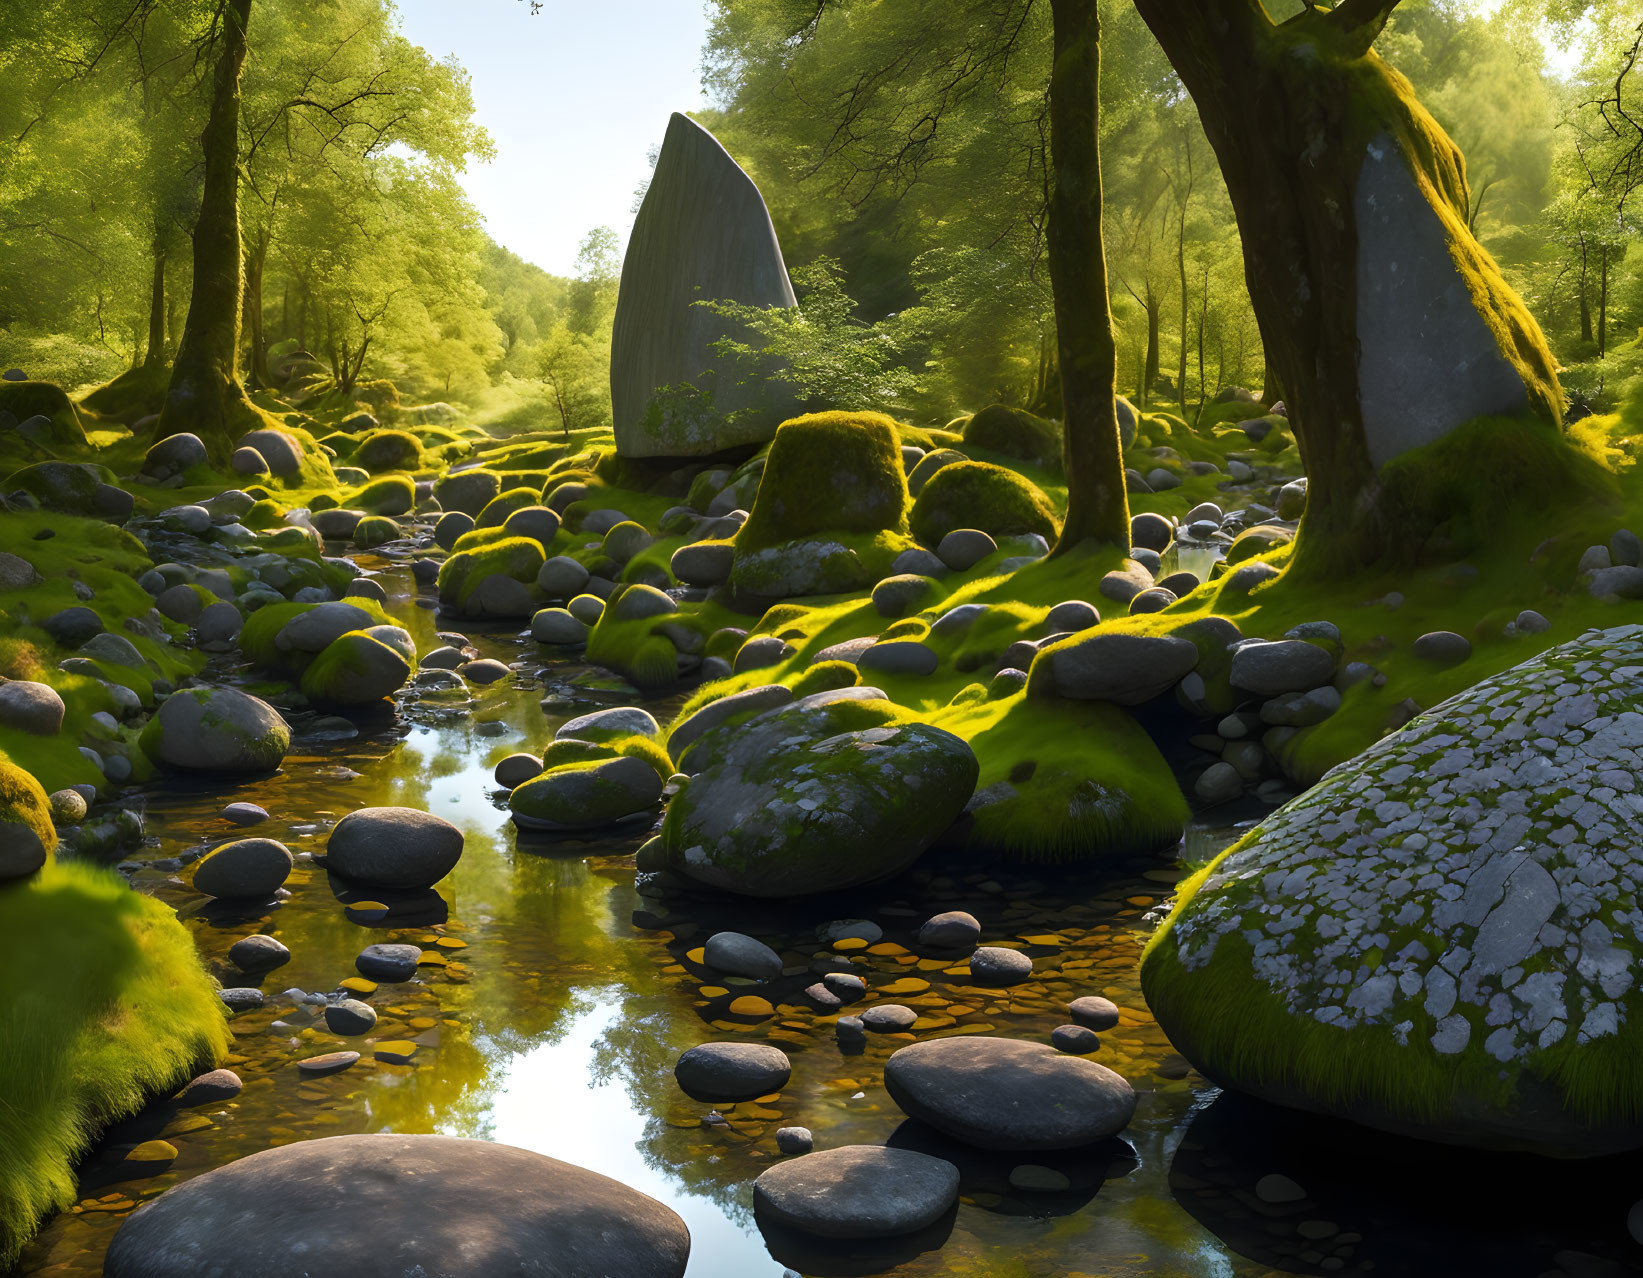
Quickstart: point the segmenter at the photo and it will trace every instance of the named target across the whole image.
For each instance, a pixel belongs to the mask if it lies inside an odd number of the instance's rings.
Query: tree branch
[[[1349,44],[1359,56],[1368,52],[1374,41],[1380,34],[1400,0],[1343,0],[1329,15],[1329,19],[1346,38]]]

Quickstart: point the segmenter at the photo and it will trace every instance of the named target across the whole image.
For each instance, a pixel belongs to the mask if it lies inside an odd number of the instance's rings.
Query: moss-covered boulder
[[[31,775],[0,754],[0,885],[34,874],[44,865],[57,843],[48,797],[39,782]]]
[[[482,469],[449,472],[434,483],[433,494],[445,511],[458,511],[473,517],[478,516],[489,502],[501,492],[501,478],[495,472]]]
[[[87,442],[80,416],[66,392],[54,383],[29,380],[0,380],[0,430],[19,426],[41,418],[46,420],[38,433],[28,432],[34,441],[52,449],[83,448]]]
[[[522,510],[538,505],[541,499],[538,490],[530,488],[518,487],[500,493],[485,504],[476,517],[475,524],[476,529],[499,528],[505,526],[510,516]]]
[[[347,505],[377,515],[390,517],[408,514],[415,508],[416,502],[415,482],[406,475],[390,475],[376,480],[348,498]]]
[[[353,464],[375,475],[390,471],[411,471],[419,469],[422,464],[422,449],[420,441],[409,433],[391,430],[379,430],[371,433],[358,443],[350,458]]]
[[[820,533],[906,532],[907,489],[901,463],[900,445],[893,421],[881,414],[832,412],[798,417],[780,426],[771,445],[752,512],[736,538],[738,549],[752,551]]]
[[[569,763],[553,767],[514,789],[509,796],[509,809],[516,824],[527,829],[564,830],[593,829],[634,818],[652,816],[661,797],[663,782],[655,767],[643,758],[627,755],[609,759]]]
[[[1062,437],[1059,425],[1021,409],[995,404],[981,410],[967,421],[962,432],[965,444],[1043,467],[1060,467],[1062,454]]]
[[[6,493],[21,491],[31,496],[44,508],[59,512],[123,523],[132,514],[134,503],[131,494],[118,487],[114,473],[106,467],[97,464],[48,461],[34,464],[12,473],[1,486]]]
[[[1181,887],[1176,908],[1145,951],[1140,975],[1149,1006],[1176,1047],[1209,1078],[1275,1102],[1428,1139],[1565,1156],[1602,1154],[1643,1145],[1643,1116],[1634,1072],[1643,1046],[1643,843],[1636,820],[1637,752],[1643,745],[1643,625],[1593,632],[1475,685],[1386,738],[1272,815]]]
[[[140,743],[143,752],[156,763],[176,770],[215,773],[254,773],[270,771],[280,765],[290,745],[291,730],[275,709],[255,696],[227,687],[185,688],[169,696],[141,734]]]
[[[352,540],[355,547],[361,550],[370,550],[403,538],[405,533],[401,525],[391,518],[384,516],[369,516],[355,523],[352,532]]]
[[[1052,542],[1058,533],[1054,509],[1047,496],[1035,484],[1007,468],[983,462],[966,461],[943,466],[926,481],[913,504],[910,518],[912,531],[919,540],[934,545],[954,529],[975,528],[996,538],[1035,533]]]
[[[304,670],[301,680],[302,693],[313,701],[339,705],[361,705],[379,701],[397,691],[410,676],[412,667],[402,650],[365,631],[351,631],[333,640]]]
[[[440,605],[466,616],[476,618],[491,617],[530,618],[539,608],[544,598],[534,583],[546,559],[541,544],[530,537],[506,537],[452,554],[441,567],[437,578]]]
[[[1067,863],[1154,852],[1178,843],[1191,811],[1171,769],[1148,734],[1129,714],[1110,704],[1030,699],[1022,692],[995,697],[979,684],[931,717],[936,724],[968,741],[978,760],[981,772],[962,827],[967,847],[1024,862]]]
[[[690,750],[691,783],[671,802],[661,835],[668,866],[699,883],[750,896],[785,897],[842,889],[896,875],[911,865],[962,812],[975,787],[979,769],[970,747],[956,735],[919,721],[871,688],[851,688],[806,698],[740,723],[732,722],[706,732]]]
[[[894,421],[880,414],[822,413],[794,419],[779,427],[765,463],[751,514],[736,536],[729,584],[739,596],[769,599],[863,589],[886,575],[896,555],[908,546],[906,515],[907,493]]]

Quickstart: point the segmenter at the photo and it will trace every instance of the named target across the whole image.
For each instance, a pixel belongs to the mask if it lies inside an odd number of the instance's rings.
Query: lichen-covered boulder
[[[33,776],[0,754],[0,883],[31,875],[42,867],[57,843],[48,796]]]
[[[1035,533],[1052,542],[1058,533],[1054,509],[1046,495],[1037,486],[1011,470],[985,462],[961,461],[938,468],[923,484],[911,509],[911,531],[923,542],[934,545],[953,530],[964,528],[978,529],[996,538]]]
[[[638,213],[624,260],[612,333],[611,390],[617,451],[627,457],[703,455],[767,439],[791,406],[791,398],[764,379],[738,380],[733,363],[713,350],[714,343],[740,332],[698,301],[726,301],[761,307],[795,308],[796,300],[768,212],[756,185],[706,129],[679,113],[671,117],[648,191]],[[712,413],[694,413],[669,403],[657,392],[686,385],[713,392]]]
[[[331,642],[304,670],[301,679],[301,690],[310,700],[337,705],[363,705],[382,700],[402,687],[411,674],[412,664],[399,648],[366,631],[358,630],[343,634]]]
[[[1145,953],[1140,974],[1149,1006],[1176,1047],[1209,1078],[1272,1101],[1432,1140],[1561,1155],[1596,1155],[1643,1145],[1643,1119],[1630,1071],[1643,1042],[1643,923],[1639,764],[1643,739],[1643,625],[1589,633],[1483,682],[1417,718],[1271,816],[1183,886],[1176,907]]]
[[[909,867],[961,813],[974,790],[979,771],[975,756],[962,738],[918,721],[874,689],[858,687],[813,695],[741,722],[713,727],[694,743],[685,766],[696,775],[671,803],[660,835],[669,867],[700,883],[752,896],[785,897],[841,889],[892,876]]]
[[[141,734],[140,745],[147,757],[169,768],[197,772],[252,773],[278,768],[291,744],[290,728],[274,708],[256,697],[228,687],[199,687],[183,689],[169,696]]]

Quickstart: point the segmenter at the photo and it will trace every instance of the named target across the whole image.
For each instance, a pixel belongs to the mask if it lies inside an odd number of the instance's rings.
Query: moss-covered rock
[[[1172,771],[1149,736],[1131,716],[1113,705],[1029,699],[1022,693],[995,698],[980,684],[931,717],[933,722],[967,740],[979,761],[980,775],[966,814],[965,841],[969,847],[1018,861],[1065,863],[1152,852],[1178,843],[1191,811]]]
[[[501,477],[488,469],[471,469],[447,473],[434,483],[433,495],[446,511],[459,511],[474,518],[501,492]]]
[[[1057,424],[1021,409],[995,404],[981,410],[968,420],[963,429],[964,442],[972,447],[985,449],[1022,461],[1045,467],[1059,467],[1062,455],[1061,431]]]
[[[415,482],[406,475],[390,475],[376,480],[348,498],[347,505],[381,516],[396,516],[408,514],[415,508],[416,502]]]
[[[470,617],[506,617],[527,618],[535,614],[543,599],[534,582],[546,558],[540,543],[527,537],[505,537],[487,544],[453,553],[441,567],[437,581],[441,605]]]
[[[349,457],[352,463],[375,475],[390,471],[415,471],[423,465],[421,442],[414,436],[403,431],[377,430],[362,439]]]
[[[26,380],[20,381],[0,380],[0,416],[9,416],[12,429],[39,416],[48,420],[42,437],[37,441],[55,449],[83,448],[87,443],[83,425],[75,406],[61,387],[48,382]]]
[[[48,510],[123,523],[133,513],[132,495],[118,487],[114,473],[106,467],[97,464],[48,461],[34,464],[12,473],[1,486],[6,493],[21,491],[27,493]]]
[[[750,896],[787,897],[846,888],[895,875],[908,867],[964,811],[978,776],[977,758],[960,738],[918,720],[871,689],[859,688],[821,694],[742,723],[730,723],[707,732],[691,749],[692,783],[672,801],[660,835],[669,867],[698,882]]]
[[[752,512],[736,538],[738,551],[754,551],[816,534],[833,532],[870,534],[887,531],[905,534],[907,494],[895,424],[882,414],[833,412],[808,415],[783,423],[771,444]]]
[[[498,528],[504,526],[510,516],[519,511],[539,504],[541,499],[536,488],[516,487],[499,494],[486,503],[476,517],[475,524],[476,529]]]
[[[44,790],[32,775],[0,754],[0,885],[33,874],[43,866],[56,847],[57,839],[51,816],[50,802]]]
[[[304,670],[300,689],[310,700],[339,705],[362,705],[381,700],[398,690],[410,676],[412,665],[405,657],[402,647],[390,644],[365,631],[351,631],[332,641]]]
[[[370,516],[361,520],[353,527],[352,540],[356,548],[363,550],[370,550],[391,542],[399,540],[405,536],[404,529],[394,520],[385,516]]]
[[[653,813],[662,794],[662,779],[652,765],[642,758],[629,755],[608,759],[557,765],[512,790],[508,804],[515,823],[526,829],[565,830],[593,829]]]
[[[996,538],[1035,533],[1052,542],[1058,534],[1054,508],[1042,490],[1015,472],[989,463],[966,461],[941,467],[926,481],[912,507],[911,520],[912,532],[922,541],[933,545],[954,529],[975,528]]]
[[[166,767],[186,771],[221,773],[254,773],[272,770],[280,766],[291,742],[290,728],[272,706],[255,697],[232,688],[202,687],[179,690],[167,699],[144,730],[139,741],[145,756]]]
[[[1603,1154],[1642,1145],[1643,945],[1639,941],[1643,852],[1635,817],[1635,757],[1643,738],[1643,699],[1635,673],[1643,663],[1643,627],[1632,625],[1588,634],[1477,684],[1395,732],[1273,814],[1181,887],[1175,909],[1144,952],[1141,973],[1148,1004],[1176,1047],[1210,1079],[1275,1102],[1432,1140],[1570,1156]]]
[[[801,596],[832,595],[863,590],[887,575],[897,556],[913,545],[910,538],[894,533],[818,534],[754,550],[736,549],[729,582],[736,595],[758,601]]]

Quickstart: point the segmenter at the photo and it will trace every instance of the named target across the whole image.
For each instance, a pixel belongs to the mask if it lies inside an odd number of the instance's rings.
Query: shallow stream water
[[[106,1134],[82,1168],[81,1202],[46,1225],[16,1273],[90,1276],[125,1214],[172,1184],[270,1146],[329,1135],[385,1130],[483,1137],[535,1150],[613,1176],[673,1206],[692,1231],[691,1277],[865,1274],[1022,1276],[1353,1274],[1614,1276],[1637,1272],[1626,1214],[1643,1193],[1643,1159],[1626,1157],[1579,1165],[1442,1150],[1220,1093],[1174,1053],[1147,1013],[1135,976],[1147,920],[1187,870],[1223,847],[1233,830],[1195,827],[1180,852],[1072,873],[955,863],[934,852],[910,876],[841,898],[784,905],[673,895],[637,885],[632,853],[649,831],[595,841],[516,833],[490,777],[497,759],[540,746],[571,715],[636,699],[595,668],[550,661],[510,632],[472,635],[482,652],[519,665],[517,677],[461,702],[356,720],[359,735],[343,740],[300,732],[280,774],[239,785],[165,779],[146,789],[148,861],[165,861],[242,835],[217,817],[235,799],[262,804],[273,818],[250,833],[282,839],[300,856],[285,898],[265,911],[241,912],[191,893],[184,873],[142,869],[133,883],[177,906],[208,964],[229,984],[244,983],[224,957],[234,940],[264,930],[288,945],[293,958],[262,981],[263,991],[335,991],[365,944],[393,940],[424,947],[417,980],[369,995],[381,1018],[368,1039],[338,1039],[289,998],[234,1018],[233,1067],[246,1083],[236,1103],[190,1112],[160,1102]],[[813,963],[843,957],[867,978],[874,999],[911,1005],[922,1017],[914,1033],[989,1033],[1044,1041],[1079,994],[1104,993],[1125,1011],[1095,1058],[1133,1081],[1141,1103],[1124,1139],[1072,1154],[1013,1156],[958,1149],[904,1121],[880,1085],[885,1058],[913,1036],[873,1036],[857,1055],[840,1050],[831,1022],[801,996]],[[819,1146],[888,1141],[941,1153],[961,1167],[964,1194],[957,1212],[925,1234],[878,1248],[821,1250],[795,1239],[764,1239],[751,1220],[751,1180],[777,1157],[774,1132],[785,1124],[811,1127]],[[423,807],[458,824],[468,839],[459,868],[433,892],[401,899],[348,888],[311,862],[333,821],[371,804]],[[739,1037],[778,1044],[793,1058],[793,1080],[778,1096],[718,1108],[685,1099],[671,1080],[676,1055],[702,1040]],[[964,964],[912,952],[913,933],[929,914],[957,907],[979,916],[987,943],[1016,945],[1035,957],[1033,981],[1003,992],[969,985]],[[755,934],[781,951],[789,973],[774,987],[721,979],[700,966],[700,944],[725,927]],[[422,652],[436,645],[434,620],[405,571],[371,560]],[[839,918],[869,918],[885,930],[880,944],[824,943],[818,929]],[[353,1069],[317,1079],[298,1075],[296,1061],[346,1047],[364,1053]],[[1023,1163],[1053,1167],[1069,1186],[1051,1194],[1013,1188],[1010,1173]],[[171,1163],[134,1162],[129,1151],[154,1137],[176,1146]],[[370,1042],[414,1041],[408,1065],[373,1060]],[[677,702],[645,702],[663,722]]]

